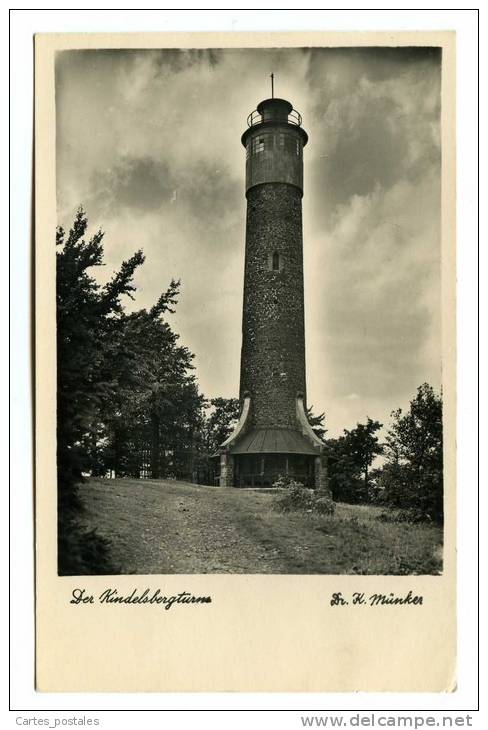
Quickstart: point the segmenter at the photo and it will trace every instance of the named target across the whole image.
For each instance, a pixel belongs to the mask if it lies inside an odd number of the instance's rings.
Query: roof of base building
[[[234,444],[230,449],[230,453],[237,454],[274,453],[299,454],[306,454],[317,455],[317,451],[312,445],[299,431],[291,429],[267,428],[253,429],[247,433]]]

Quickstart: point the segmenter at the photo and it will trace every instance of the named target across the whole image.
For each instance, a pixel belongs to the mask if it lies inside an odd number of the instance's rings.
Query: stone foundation
[[[323,493],[332,498],[332,496],[328,484],[328,473],[327,456],[323,454],[319,456],[315,457],[315,488],[319,491]]]
[[[220,456],[220,487],[230,487],[234,486],[234,458],[231,454],[223,452]]]

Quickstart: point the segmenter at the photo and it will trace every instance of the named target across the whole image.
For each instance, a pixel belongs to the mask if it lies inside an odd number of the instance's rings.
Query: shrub
[[[116,574],[120,572],[118,568],[112,565],[109,555],[110,541],[100,535],[94,530],[87,530],[75,517],[65,518],[59,527],[58,536],[58,574],[63,576],[74,575],[91,575]]]
[[[69,492],[65,489],[58,489],[58,574],[63,576],[76,575],[119,574],[118,566],[112,565],[110,554],[110,541],[100,535],[94,530],[89,530],[83,523],[84,508],[81,496],[81,484],[71,484]]]
[[[301,484],[296,482],[292,482],[287,486],[282,488],[283,492],[276,497],[276,505],[281,511],[300,510],[312,510],[313,490],[306,488]]]
[[[427,469],[414,471],[409,465],[391,463],[384,466],[378,481],[380,489],[378,503],[387,504],[405,514],[404,521],[416,522],[427,521],[442,523],[443,519],[442,490],[442,474]]]
[[[406,509],[402,509],[395,511],[381,513],[376,519],[382,522],[399,523],[405,523],[405,522],[413,524],[426,523],[432,523],[432,519],[429,514],[419,508],[413,507]]]
[[[291,477],[280,476],[273,486],[280,489],[280,493],[275,497],[274,503],[275,507],[281,511],[301,510],[322,515],[334,515],[335,505],[330,497],[314,490],[305,487],[299,482],[294,481]]]
[[[297,486],[304,487],[300,482],[296,482],[291,476],[280,475],[277,480],[273,483],[273,487],[281,489],[290,488],[295,485]]]
[[[318,514],[332,516],[335,511],[335,504],[333,500],[329,497],[324,495],[319,495],[314,492],[313,508]]]

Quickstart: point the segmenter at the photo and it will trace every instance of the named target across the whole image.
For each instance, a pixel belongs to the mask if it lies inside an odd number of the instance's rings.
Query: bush
[[[94,530],[85,529],[75,517],[60,524],[58,535],[58,574],[63,576],[74,575],[97,575],[118,574],[120,570],[111,564],[109,553],[110,541],[102,537]]]
[[[274,506],[281,511],[301,510],[322,515],[334,515],[335,505],[331,498],[323,494],[312,489],[306,488],[299,482],[294,481],[291,477],[280,476],[273,486],[282,491],[275,497]]]
[[[300,483],[291,481],[286,487],[281,487],[282,493],[277,496],[276,501],[276,506],[283,511],[298,510],[312,510],[313,490],[306,488]]]
[[[313,506],[313,510],[319,514],[323,515],[332,516],[335,511],[335,503],[330,497],[322,495],[318,495],[314,494]]]
[[[382,522],[399,523],[405,523],[405,522],[413,524],[428,523],[432,523],[432,518],[420,508],[413,507],[406,509],[402,509],[395,511],[381,513],[376,519]]]
[[[299,486],[303,488],[303,485],[299,482],[297,482],[289,476],[280,475],[277,480],[273,483],[273,487],[280,489],[290,488],[294,486]]]
[[[402,521],[416,522],[431,521],[442,524],[443,520],[443,494],[442,471],[431,469],[413,470],[411,466],[405,464],[387,463],[383,468],[378,480],[379,492],[378,502],[397,508],[405,517]]]
[[[84,575],[119,574],[120,571],[117,566],[112,565],[110,557],[110,541],[100,535],[94,530],[87,529],[83,524],[83,518],[84,509],[80,494],[80,485],[71,484],[69,490],[67,485],[59,484],[58,491],[58,575]]]

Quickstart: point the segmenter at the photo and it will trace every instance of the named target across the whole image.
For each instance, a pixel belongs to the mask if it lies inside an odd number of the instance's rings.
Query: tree
[[[186,347],[179,345],[179,337],[164,319],[165,313],[174,311],[179,291],[179,282],[172,281],[167,291],[162,294],[157,304],[148,311],[143,309],[123,317],[117,326],[112,349],[112,370],[118,383],[116,396],[103,414],[110,437],[106,450],[106,466],[118,475],[140,476],[141,470],[153,478],[178,475],[182,478],[191,479],[195,435],[202,427],[204,397],[199,393],[193,370],[193,356]]]
[[[209,401],[210,412],[207,415],[205,425],[205,432],[206,448],[209,455],[215,454],[218,450],[221,444],[229,437],[237,423],[240,411],[240,404],[238,398],[230,398],[216,397]]]
[[[99,285],[91,274],[93,268],[103,265],[103,232],[99,231],[88,240],[84,239],[88,223],[85,213],[80,207],[68,236],[62,228],[57,228],[57,421],[59,570],[63,575],[90,572],[110,572],[111,568],[105,560],[106,546],[103,540],[93,533],[84,533],[78,520],[82,507],[78,492],[84,473],[105,474],[109,468],[123,475],[141,476],[141,470],[146,469],[147,475],[159,476],[171,470],[191,478],[195,436],[202,428],[204,398],[199,394],[192,364],[193,355],[178,342],[178,336],[165,320],[165,315],[174,311],[179,291],[179,282],[172,281],[151,309],[125,313],[122,302],[125,296],[133,298],[135,270],[145,261],[142,252],[138,251],[122,265],[105,286]]]
[[[381,429],[383,424],[368,417],[366,424],[357,424],[356,428],[350,431],[345,430],[345,435],[349,451],[354,463],[363,475],[365,492],[368,493],[368,471],[375,457],[383,452],[383,447],[379,442],[379,438],[374,434]]]
[[[99,230],[88,242],[84,238],[88,222],[81,207],[68,234],[59,226],[56,232],[57,395],[57,462],[58,484],[58,567],[60,574],[79,574],[89,572],[114,572],[107,557],[106,541],[95,533],[83,531],[78,520],[81,507],[78,490],[84,472],[96,468],[99,444],[106,436],[102,416],[103,406],[115,396],[116,383],[106,366],[106,344],[110,339],[110,333],[122,314],[121,297],[133,295],[133,274],[144,259],[141,251],[137,251],[120,269],[104,287],[97,284],[88,271],[103,264],[103,233]]]
[[[312,428],[315,433],[320,439],[324,440],[327,432],[325,425],[325,412],[318,415],[314,415],[312,406],[307,409],[307,417],[310,424]]]
[[[382,427],[381,423],[368,417],[366,424],[358,423],[355,429],[350,430],[344,429],[343,435],[337,439],[329,439],[327,443],[331,454],[329,475],[331,489],[336,500],[350,502],[360,502],[369,501],[371,497],[369,470],[376,456],[382,453],[383,448],[376,434]]]
[[[397,507],[413,509],[435,521],[441,522],[443,518],[443,447],[442,398],[441,394],[436,394],[430,384],[424,383],[418,388],[406,414],[400,408],[392,413],[393,421],[386,438],[387,462],[384,466],[380,481],[382,498],[387,502]]]
[[[328,447],[328,471],[329,485],[334,501],[338,501],[350,503],[355,503],[365,501],[366,497],[363,488],[364,484],[360,478],[359,471],[351,456],[347,439],[344,435],[334,439],[328,439],[327,443]]]
[[[76,493],[73,487],[81,479],[83,471],[89,471],[94,465],[94,445],[105,433],[101,414],[104,406],[114,398],[117,384],[107,364],[107,355],[111,334],[122,315],[122,296],[132,296],[134,271],[145,261],[142,252],[138,251],[128,260],[123,263],[120,269],[105,286],[101,287],[89,273],[90,269],[103,265],[103,234],[100,230],[88,241],[84,240],[88,222],[81,207],[77,212],[73,226],[67,237],[63,228],[58,228],[56,236],[57,251],[56,290],[57,312],[57,446],[59,499],[71,507],[76,501]]]

